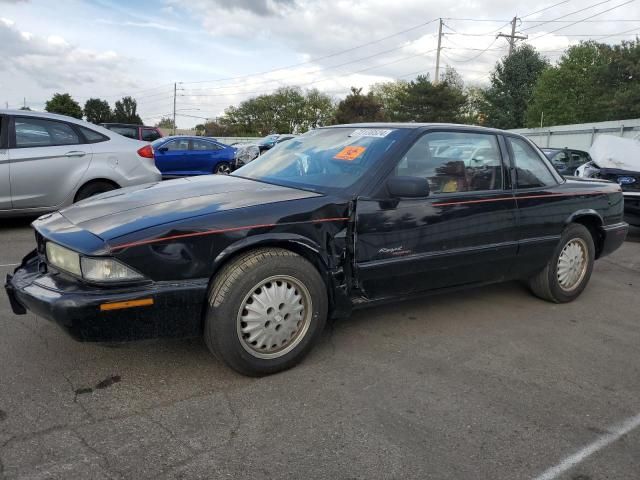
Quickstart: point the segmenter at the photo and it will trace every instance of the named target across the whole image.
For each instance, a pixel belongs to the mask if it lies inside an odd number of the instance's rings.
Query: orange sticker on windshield
[[[360,146],[346,146],[339,152],[334,156],[334,159],[348,161],[352,161],[361,155],[366,149],[366,147]]]

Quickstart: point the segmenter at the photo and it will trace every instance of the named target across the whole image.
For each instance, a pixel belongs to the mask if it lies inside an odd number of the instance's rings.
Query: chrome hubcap
[[[576,288],[581,282],[587,270],[587,245],[582,239],[576,238],[569,241],[564,247],[559,255],[557,267],[557,276],[560,287],[566,291],[570,291]]]
[[[255,357],[268,359],[283,356],[297,346],[304,337],[309,328],[312,312],[312,306],[311,297],[306,287],[296,279],[290,276],[279,275],[270,277],[254,286],[244,298],[237,316],[237,333],[243,348]]]

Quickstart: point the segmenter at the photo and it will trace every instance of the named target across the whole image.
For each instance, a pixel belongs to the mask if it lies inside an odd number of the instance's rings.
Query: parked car
[[[152,143],[154,151],[156,165],[161,172],[164,178],[211,174],[229,174],[235,162],[236,149],[207,137],[193,136],[173,136],[159,139]]]
[[[133,124],[119,123],[101,123],[100,125],[123,136],[134,139],[148,142],[152,142],[163,137],[162,131],[156,127]]]
[[[36,214],[59,209],[96,194],[122,187],[158,181],[162,178],[160,172],[155,168],[151,147],[146,143],[125,138],[99,126],[66,116],[40,112],[0,110],[0,216]]]
[[[605,179],[619,184],[623,192],[624,200],[624,216],[626,221],[633,225],[640,226],[640,141],[638,140],[610,135],[599,135],[595,140],[590,149],[590,161],[577,168],[575,175],[580,177]]]
[[[6,284],[13,311],[20,315],[28,309],[61,325],[76,339],[88,341],[116,341],[150,337],[203,335],[209,348],[228,365],[246,375],[262,375],[280,371],[298,363],[316,342],[328,318],[348,315],[353,309],[417,295],[519,278],[527,279],[534,294],[553,303],[574,301],[588,284],[595,260],[612,252],[623,243],[629,226],[622,221],[623,197],[619,185],[599,180],[562,178],[538,148],[524,137],[501,130],[455,125],[406,123],[345,125],[315,129],[269,152],[229,175],[190,177],[103,195],[34,221],[38,248],[27,255]],[[430,143],[463,141],[482,151],[482,165],[432,154]]]
[[[574,176],[577,168],[586,163],[591,161],[590,153],[580,150],[572,149],[566,148],[542,148],[542,150],[551,161],[552,164],[561,175]]]
[[[257,141],[256,144],[258,146],[260,153],[262,153],[272,148],[278,144],[296,137],[295,135],[289,134],[271,134]]]
[[[260,155],[260,151],[257,145],[237,143],[233,145],[236,150],[235,162],[232,169],[237,169],[254,160]]]

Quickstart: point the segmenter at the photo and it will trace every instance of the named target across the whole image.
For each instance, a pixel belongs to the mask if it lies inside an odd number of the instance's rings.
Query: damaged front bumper
[[[5,287],[13,312],[20,315],[29,311],[58,324],[74,338],[82,341],[119,342],[162,337],[186,337],[200,335],[202,330],[202,314],[208,286],[208,279],[173,282],[157,282],[143,285],[105,287],[86,284],[76,279],[57,272],[49,271],[43,267],[40,257],[35,250],[24,258],[21,264],[12,275],[7,275]]]

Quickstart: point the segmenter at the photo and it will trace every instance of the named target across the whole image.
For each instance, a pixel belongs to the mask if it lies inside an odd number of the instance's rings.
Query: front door
[[[496,135],[466,131],[440,130],[429,132],[422,136],[397,163],[390,175],[427,178],[430,188],[430,195],[420,198],[394,198],[389,195],[384,184],[373,199],[358,199],[356,209],[356,266],[359,285],[369,298],[416,293],[422,291],[506,278],[517,253],[516,222],[516,207],[505,161],[504,144]]]
[[[163,175],[169,175],[176,176],[188,174],[189,170],[186,168],[189,152],[189,138],[178,138],[161,145],[155,157],[156,165]]]

